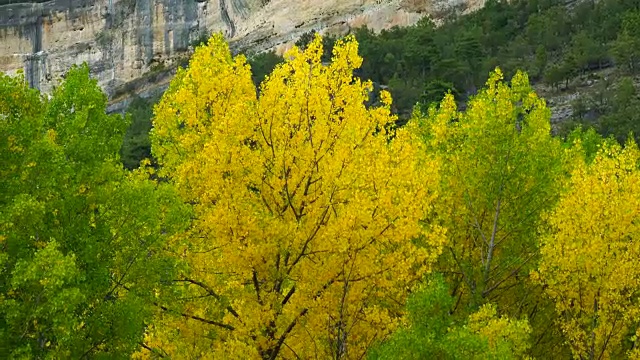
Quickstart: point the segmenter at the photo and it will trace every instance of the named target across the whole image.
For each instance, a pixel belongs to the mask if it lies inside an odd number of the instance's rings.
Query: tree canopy
[[[443,241],[442,230],[425,222],[435,191],[438,162],[427,158],[414,127],[393,128],[395,117],[390,114],[391,99],[387,93],[381,94],[382,104],[377,107],[364,107],[372,85],[352,77],[361,60],[357,53],[357,42],[352,37],[335,44],[331,65],[321,64],[322,40],[318,35],[303,52],[294,48],[261,86],[257,97],[244,56],[232,57],[221,35],[215,36],[195,53],[188,70],[179,72],[157,107],[152,136],[153,150],[162,168],[160,176],[167,176],[194,209],[197,219],[187,235],[190,244],[183,250],[191,270],[185,274],[186,293],[215,292],[216,296],[183,304],[208,321],[185,318],[175,326],[192,329],[180,341],[206,344],[196,351],[211,349],[216,357],[319,357],[356,358],[364,355],[369,345],[392,332],[407,291],[429,268],[439,253]],[[175,340],[160,327],[153,334],[162,345]],[[183,357],[185,349],[176,349],[172,356]],[[202,336],[213,331],[218,335],[210,340]]]
[[[118,154],[127,125],[120,116],[105,115],[106,97],[89,75],[88,66],[71,68],[63,82],[48,99],[28,87],[23,78],[0,77],[0,156],[2,163],[0,182],[0,284],[0,347],[9,358],[126,357],[138,348],[154,307],[149,300],[160,281],[170,279],[177,259],[165,255],[165,242],[176,230],[185,227],[186,210],[170,187],[150,181],[145,171],[126,173],[120,164]]]
[[[633,78],[599,83],[581,116],[600,111],[599,131],[579,128],[562,137],[553,136],[549,108],[533,89],[527,73],[493,67],[485,84],[470,92],[480,78],[474,71],[493,62],[479,62],[477,56],[492,54],[500,40],[485,38],[484,29],[510,29],[514,56],[525,56],[531,39],[517,35],[520,23],[549,43],[535,51],[537,77],[562,47],[555,38],[569,27],[582,29],[571,36],[571,55],[553,67],[579,63],[586,68],[598,60],[600,43],[617,40],[619,31],[632,33],[636,17],[627,14],[620,27],[591,11],[597,4],[580,5],[574,11],[582,17],[567,21],[551,1],[504,3],[490,0],[486,8],[495,24],[473,20],[442,53],[460,57],[426,62],[412,70],[408,63],[438,51],[441,42],[432,23],[423,21],[411,52],[397,45],[411,29],[396,29],[376,35],[362,28],[363,45],[352,35],[333,42],[313,33],[285,54],[281,64],[270,63],[254,71],[246,56],[232,54],[221,33],[197,48],[186,70],[181,68],[152,112],[149,101],[137,100],[126,117],[106,114],[107,99],[85,65],[73,67],[49,97],[29,88],[23,77],[0,76],[0,349],[7,358],[50,359],[73,358],[322,359],[505,359],[540,358],[579,359],[640,358],[640,274],[637,269],[640,177],[640,154],[633,135],[637,93]],[[450,69],[453,80],[424,77],[422,99],[403,120],[395,112],[391,94],[365,78],[370,71],[409,92],[415,84],[399,74],[406,70],[426,74]],[[629,3],[602,1],[615,15],[627,11]],[[372,67],[358,52],[369,52],[388,67]],[[366,47],[378,41],[398,50],[382,54]],[[595,36],[588,29],[601,23],[603,32]],[[514,23],[508,10],[525,16]]]

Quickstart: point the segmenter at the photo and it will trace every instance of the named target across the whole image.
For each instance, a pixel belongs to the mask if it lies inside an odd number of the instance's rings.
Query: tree
[[[276,65],[283,61],[282,57],[271,51],[256,54],[248,57],[248,61],[251,65],[253,72],[253,80],[257,87],[259,87],[261,82],[265,79],[266,76],[272,72]]]
[[[565,83],[565,90],[569,88],[569,82],[572,78],[575,70],[573,58],[567,56],[561,64],[552,65],[544,74],[544,81],[553,88],[554,86],[558,91],[560,88],[560,83],[564,81]]]
[[[303,53],[294,47],[261,87],[259,98],[251,81],[251,72],[242,56],[233,58],[221,34],[211,38],[209,45],[196,51],[187,70],[179,72],[157,108],[152,137],[152,150],[162,166],[160,174],[167,177],[194,208],[195,220],[181,255],[190,265],[182,280],[187,299],[178,305],[182,312],[175,318],[165,311],[148,335],[150,348],[166,350],[171,356],[184,357],[205,352],[215,358],[360,358],[371,344],[394,330],[407,291],[428,269],[439,253],[443,241],[442,230],[421,221],[429,216],[437,178],[437,164],[427,158],[413,125],[393,130],[396,118],[390,114],[390,94],[381,93],[382,107],[366,108],[364,104],[373,85],[354,78],[352,73],[362,62],[353,36],[336,43],[332,64],[322,65],[322,40],[318,35]]]
[[[477,28],[474,28],[462,33],[456,35],[454,47],[454,53],[457,60],[461,62],[466,70],[463,76],[464,81],[461,87],[462,89],[475,91],[477,72],[473,70],[481,67],[484,56],[483,48],[480,40],[481,30]]]
[[[534,11],[528,18],[525,31],[527,38],[532,46],[543,45],[549,52],[554,52],[560,49],[566,38],[566,36],[570,34],[568,21],[570,18],[565,7],[561,5],[557,5],[540,12]]]
[[[528,342],[531,329],[526,320],[512,320],[505,317],[498,317],[494,306],[486,305],[465,319],[458,319],[448,311],[454,306],[456,299],[450,296],[448,286],[442,277],[436,275],[415,293],[411,295],[407,303],[409,324],[397,330],[390,338],[373,349],[369,354],[368,359],[522,359],[530,346]]]
[[[440,159],[443,165],[439,198],[434,206],[442,225],[447,229],[448,241],[437,269],[445,274],[457,303],[451,311],[467,314],[488,303],[496,304],[499,314],[515,318],[527,317],[531,320],[536,341],[551,341],[549,333],[544,333],[544,325],[548,324],[549,316],[540,288],[532,285],[528,278],[529,271],[534,269],[538,254],[537,237],[542,213],[554,207],[563,183],[563,154],[558,140],[550,136],[550,112],[544,101],[535,95],[525,74],[517,73],[509,84],[501,82],[502,74],[498,68],[490,77],[485,88],[469,102],[464,114],[457,111],[453,96],[447,95],[438,108],[432,107],[429,113],[422,121],[428,149]]]
[[[303,33],[295,43],[295,47],[296,46],[302,50],[304,50],[313,42],[315,38],[318,33],[314,30],[312,30],[304,33]]]
[[[472,71],[465,62],[455,58],[442,58],[437,62],[435,69],[435,73],[440,74],[438,78],[453,84],[455,88],[462,92],[464,91],[466,96],[466,91],[470,90],[471,86],[469,82],[469,75]]]
[[[565,90],[569,89],[569,83],[577,74],[577,60],[571,53],[564,57],[561,65],[560,65],[562,77],[565,83]]]
[[[575,67],[580,72],[584,72],[584,71],[594,67],[600,68],[607,56],[605,48],[595,40],[593,36],[584,31],[574,34],[571,41],[570,54],[573,59],[575,59]]]
[[[536,73],[538,77],[542,76],[545,72],[548,62],[548,55],[546,49],[543,45],[539,45],[536,49],[535,56],[535,65]]]
[[[611,109],[611,88],[613,84],[613,78],[606,76],[600,76],[596,81],[595,92],[587,99],[591,103],[591,107],[595,110],[600,114],[604,114]]]
[[[544,74],[544,79],[545,83],[553,88],[558,89],[560,84],[564,78],[563,69],[557,65],[553,65],[549,68],[548,68]]]
[[[35,90],[29,89],[23,78],[0,77],[0,156],[3,165],[0,173],[0,347],[8,358],[82,358],[87,357],[118,358],[129,357],[143,339],[144,330],[153,313],[153,293],[162,280],[171,280],[175,263],[164,251],[167,240],[186,218],[177,197],[169,188],[149,181],[146,171],[128,172],[123,169],[118,154],[127,125],[121,116],[105,114],[107,100],[94,79],[90,81],[88,65],[70,69],[65,79],[48,100]]]
[[[412,109],[420,100],[420,94],[416,92],[413,84],[413,80],[402,77],[396,74],[388,82],[388,91],[394,94],[394,101],[392,109],[392,112],[399,113],[403,111],[402,115],[409,116],[411,112],[407,113],[408,109]]]
[[[617,63],[625,67],[630,71],[633,72],[637,70],[638,63],[640,60],[640,12],[636,11],[626,13],[624,17],[621,30],[616,40],[613,45],[612,51]]]
[[[455,88],[453,84],[440,80],[434,80],[429,82],[425,86],[424,91],[420,99],[424,110],[426,111],[432,103],[439,103],[444,97],[448,92],[450,92],[455,95],[459,95],[459,92]]]
[[[151,158],[151,146],[149,138],[149,132],[151,128],[151,119],[153,115],[153,106],[160,98],[154,97],[148,99],[144,99],[136,96],[127,108],[127,116],[130,116],[131,124],[125,134],[121,150],[122,164],[129,169],[134,169],[139,167],[142,160]]]
[[[594,159],[588,162],[577,156],[568,192],[563,195],[557,206],[546,218],[550,231],[542,238],[540,266],[535,276],[545,287],[546,294],[555,301],[558,320],[575,358],[588,359],[622,358],[628,350],[638,347],[638,337],[631,337],[640,327],[640,272],[636,262],[640,255],[640,243],[636,240],[639,234],[638,217],[640,182],[640,172],[638,168],[640,153],[631,139],[623,149],[619,144],[603,143]]]
[[[337,40],[337,36],[328,34],[322,37],[323,41],[323,52],[322,61],[327,62],[331,60],[332,50],[334,42]],[[312,43],[317,35],[321,35],[315,30],[310,30],[310,31],[303,33],[300,37],[295,43],[295,47],[296,46],[303,51]],[[252,65],[252,69],[255,71],[256,70]],[[272,73],[270,71],[265,74]],[[273,66],[272,68],[268,70],[273,70]]]
[[[428,72],[433,69],[434,62],[438,59],[439,51],[435,43],[434,38],[435,24],[426,16],[414,27],[409,28],[409,32],[406,39],[405,50],[403,54],[406,60],[407,67],[410,68],[412,73],[421,78],[425,78]]]
[[[583,122],[585,114],[587,114],[589,110],[588,105],[583,97],[577,97],[576,99],[571,102],[572,116],[578,120]]]
[[[382,58],[387,53],[384,49],[380,49],[384,46],[382,39],[371,29],[364,27],[357,28],[353,31],[353,35],[359,40],[359,50],[363,59],[362,67],[356,71],[362,79],[370,79],[375,82],[383,83],[383,73]]]
[[[606,136],[612,135],[623,145],[631,133],[636,137],[640,134],[640,100],[637,96],[637,92],[632,78],[624,77],[620,82],[615,90],[609,95],[610,99],[609,112],[599,119],[599,132]]]

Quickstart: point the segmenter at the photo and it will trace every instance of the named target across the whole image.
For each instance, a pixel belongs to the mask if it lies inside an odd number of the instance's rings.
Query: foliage
[[[634,142],[640,132],[640,98],[632,75],[638,70],[640,19],[636,0],[581,1],[566,7],[553,0],[488,1],[483,9],[466,17],[451,16],[439,28],[426,18],[413,26],[380,31],[362,28],[334,43],[335,37],[306,33],[283,58],[271,52],[234,57],[219,33],[198,46],[188,69],[181,69],[151,116],[154,99],[134,99],[125,118],[105,113],[106,97],[89,77],[88,66],[74,67],[49,98],[28,87],[23,78],[0,75],[0,351],[7,358],[360,358],[383,359],[640,358],[640,274],[637,269],[640,152]],[[520,68],[557,91],[571,91],[586,80],[593,89],[571,101],[575,118],[559,127],[563,137],[551,137],[550,112]],[[597,75],[589,72],[615,64],[619,67]]]
[[[399,115],[401,123],[408,121],[417,102],[424,110],[433,102],[439,102],[446,91],[451,89],[461,103],[467,100],[485,83],[487,73],[499,66],[509,78],[519,70],[528,72],[533,83],[541,81],[557,91],[570,90],[581,81],[572,81],[576,77],[617,64],[619,68],[632,70],[640,52],[640,32],[637,3],[633,0],[580,1],[567,6],[562,2],[547,0],[515,0],[511,1],[489,0],[482,9],[468,15],[448,17],[442,26],[437,27],[426,17],[413,26],[393,28],[376,33],[366,27],[354,29],[350,32],[358,39],[364,60],[361,68],[354,71],[363,81],[370,80],[377,86],[388,87],[394,98],[393,113]],[[268,52],[248,56],[256,86],[283,60],[281,56]],[[599,117],[606,113],[596,103],[584,109],[589,116],[583,117],[578,114],[571,121],[578,125],[593,126],[603,131]],[[323,62],[330,61],[335,37],[326,35],[323,39]],[[312,30],[301,35],[295,44],[302,49],[314,38],[316,32]],[[624,139],[629,132],[614,132],[615,137]],[[565,136],[567,126],[562,125],[556,131]],[[590,95],[581,95],[584,104],[589,103]],[[205,38],[199,38],[197,44],[206,43]]]
[[[598,43],[598,40],[591,36],[584,30],[575,34],[572,38],[568,56],[573,61],[575,69],[581,72],[591,69],[601,68],[603,63],[607,61],[608,56],[606,47]]]
[[[322,36],[323,49],[322,58],[321,56],[322,62],[327,62],[331,61],[332,57],[334,43],[339,39],[337,37],[329,34],[326,35]],[[314,30],[312,30],[301,35],[299,39],[295,42],[295,46],[296,46],[302,51],[306,50],[306,49],[314,40],[320,34]]]
[[[631,78],[623,78],[619,83],[616,89],[612,90],[607,96],[609,97],[607,113],[601,118],[598,125],[600,133],[606,136],[610,135],[615,137],[620,143],[624,143],[630,135],[637,140],[640,133],[640,99],[638,96],[637,90]]]
[[[526,320],[513,320],[503,317],[498,317],[494,306],[488,305],[484,306],[463,321],[450,314],[449,310],[455,303],[455,299],[448,294],[448,286],[442,277],[434,276],[419,290],[410,297],[407,303],[408,317],[408,325],[395,332],[392,337],[372,350],[369,355],[369,359],[521,359],[530,345],[528,341],[531,330]]]
[[[153,106],[160,98],[154,98],[144,99],[136,96],[132,101],[127,108],[127,117],[130,117],[131,124],[125,133],[122,147],[120,152],[123,165],[128,169],[133,169],[138,168],[141,162],[145,159],[151,159],[151,144],[149,138],[149,133],[152,127],[151,122],[153,115]]]
[[[208,43],[208,39],[212,36],[210,34],[205,31],[206,32],[201,32],[194,38],[189,43],[190,47],[194,48],[194,49],[198,47],[204,46]]]
[[[425,112],[427,112],[430,106],[434,103],[438,103],[444,98],[447,93],[451,92],[451,94],[455,96],[459,94],[452,83],[446,82],[439,80],[434,80],[436,81],[431,81],[425,85],[425,89],[420,99],[420,103],[423,104],[422,109]]]
[[[253,81],[258,88],[267,75],[271,74],[275,67],[283,61],[282,57],[277,55],[272,51],[268,51],[270,52],[265,52],[256,54],[248,57],[248,63],[250,64],[252,71],[252,77]]]
[[[600,148],[605,144],[610,146],[614,143],[611,139],[604,138],[592,128],[584,129],[579,126],[567,135],[563,146],[567,149],[577,148],[578,156],[584,159],[587,163],[591,163],[595,158]]]
[[[613,48],[613,53],[617,62],[629,70],[633,72],[637,71],[638,65],[640,58],[640,11],[637,11],[626,13],[622,24],[622,29],[615,42]]]
[[[179,304],[188,315],[168,319],[165,313],[150,336],[153,347],[180,358],[205,352],[215,358],[362,357],[370,344],[393,331],[408,288],[423,276],[439,253],[443,238],[441,229],[420,222],[429,215],[437,178],[437,162],[428,159],[412,125],[390,131],[395,119],[389,112],[390,94],[381,93],[382,106],[367,108],[363,106],[373,85],[353,79],[352,71],[361,64],[356,40],[350,37],[335,44],[331,65],[322,65],[322,40],[318,35],[303,53],[295,48],[285,55],[286,60],[262,84],[259,99],[252,81],[250,70],[243,56],[232,57],[222,35],[215,35],[206,46],[197,50],[188,69],[179,72],[157,108],[152,135],[152,150],[162,167],[160,175],[168,177],[195,210],[196,218],[182,252],[190,267],[184,278],[186,295],[193,297]]]
[[[640,312],[639,293],[640,273],[637,265],[640,249],[637,242],[640,175],[638,164],[640,153],[631,139],[623,149],[618,144],[604,144],[599,150],[593,161],[588,163],[578,158],[572,174],[570,189],[562,198],[556,208],[547,216],[548,234],[541,239],[541,262],[535,277],[545,285],[547,295],[555,301],[558,320],[575,358],[622,358],[627,351],[637,347],[638,337],[632,337],[639,327]]]
[[[12,78],[2,75],[0,81],[0,154],[3,166],[0,170],[0,274],[0,348],[8,358],[120,358],[128,356],[137,348],[152,311],[151,295],[161,280],[170,277],[175,261],[162,254],[165,241],[186,219],[181,215],[180,204],[170,188],[149,182],[144,171],[128,174],[121,168],[117,154],[127,125],[120,116],[105,115],[106,97],[89,77],[89,68],[85,65],[72,68],[49,100],[28,87],[22,77]]]
[[[530,284],[526,276],[535,265],[537,257],[537,234],[542,212],[553,207],[562,188],[564,168],[560,142],[550,135],[550,113],[543,100],[537,97],[531,88],[526,75],[518,72],[509,83],[502,83],[502,72],[498,69],[490,77],[485,88],[469,102],[465,113],[458,112],[452,95],[447,95],[437,109],[434,105],[422,122],[428,149],[443,163],[440,195],[434,206],[440,222],[447,230],[448,242],[438,267],[447,277],[458,303],[451,311],[466,314],[484,304],[495,303],[503,314],[516,318],[527,317],[535,320],[532,325],[544,328],[538,321],[546,321],[544,301],[540,296],[540,289]],[[536,333],[538,337],[544,336],[547,342],[551,333]]]
[[[579,97],[573,102],[573,121],[561,124],[559,134],[563,135],[578,125],[586,127],[591,126],[604,136],[616,139],[620,144],[624,144],[631,135],[637,142],[640,131],[640,100],[633,77],[622,77],[615,84],[608,78],[600,78],[593,91],[589,96]]]

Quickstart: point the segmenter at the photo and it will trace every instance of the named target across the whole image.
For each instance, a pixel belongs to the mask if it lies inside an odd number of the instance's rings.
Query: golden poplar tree
[[[156,108],[152,138],[153,152],[161,166],[160,174],[174,183],[186,202],[192,203],[196,215],[192,227],[177,253],[188,263],[188,270],[176,282],[183,285],[183,301],[160,305],[164,310],[148,333],[147,350],[179,357],[232,358],[362,358],[369,346],[394,330],[409,288],[427,272],[441,250],[444,231],[423,221],[430,212],[437,180],[437,163],[428,159],[412,124],[395,130],[389,93],[381,92],[379,106],[366,107],[373,84],[356,79],[352,72],[362,64],[354,37],[336,43],[330,65],[321,64],[322,42],[318,36],[303,53],[295,48],[286,54],[285,61],[263,82],[258,95],[251,79],[251,71],[243,56],[233,57],[221,35],[214,35],[207,45],[196,50],[188,69],[180,71]]]
[[[639,347],[637,334],[640,324],[640,232],[640,172],[638,168],[640,152],[634,143],[628,143],[625,149],[618,145],[606,144],[601,148],[591,163],[578,159],[572,174],[570,189],[562,198],[557,207],[547,216],[551,231],[542,240],[541,253],[542,257],[538,272],[533,274],[546,286],[546,293],[555,301],[558,320],[575,358],[590,359],[624,358],[626,351]],[[637,350],[628,354],[637,358]]]

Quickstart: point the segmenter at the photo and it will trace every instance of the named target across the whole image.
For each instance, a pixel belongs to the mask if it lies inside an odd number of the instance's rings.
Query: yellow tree
[[[634,143],[628,143],[624,149],[618,145],[604,144],[592,162],[578,161],[572,173],[570,189],[562,198],[557,207],[547,216],[551,232],[543,238],[541,250],[542,257],[538,272],[533,274],[546,286],[546,293],[555,301],[560,325],[576,359],[594,359],[622,358],[627,350],[639,348],[637,334],[640,324],[640,268],[637,263],[640,258],[640,174],[639,168],[640,152]],[[628,354],[638,357],[637,351]]]
[[[438,255],[444,238],[442,229],[421,222],[429,213],[437,181],[437,163],[428,159],[413,124],[394,130],[395,117],[390,114],[391,96],[383,91],[379,107],[365,107],[373,84],[354,78],[353,71],[362,63],[354,37],[336,43],[331,65],[321,64],[322,42],[318,36],[303,53],[295,48],[285,55],[286,60],[261,85],[259,97],[251,80],[251,71],[243,56],[232,57],[222,35],[214,35],[207,45],[196,50],[188,69],[180,71],[155,110],[152,149],[162,168],[160,173],[175,184],[185,200],[193,205],[196,218],[179,251],[189,268],[178,281],[189,300],[160,305],[164,311],[148,334],[148,350],[180,357],[239,358],[362,358],[368,347],[394,330],[409,288],[423,276]]]

